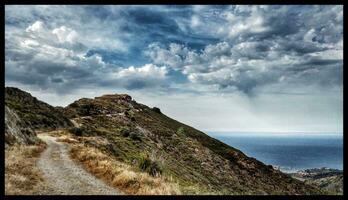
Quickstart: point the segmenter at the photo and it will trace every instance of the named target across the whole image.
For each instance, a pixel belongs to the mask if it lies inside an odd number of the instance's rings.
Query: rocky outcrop
[[[61,112],[62,108],[57,108],[39,100],[35,97],[28,93],[17,88],[9,87],[5,87],[5,105],[11,109],[16,112],[16,113],[26,125],[31,127],[35,129],[54,130],[60,128],[72,127],[73,125],[69,119]]]
[[[36,136],[36,133],[22,121],[19,117],[13,110],[6,106],[5,107],[5,148],[7,148],[12,145],[15,144],[35,144],[39,142],[39,140]]]

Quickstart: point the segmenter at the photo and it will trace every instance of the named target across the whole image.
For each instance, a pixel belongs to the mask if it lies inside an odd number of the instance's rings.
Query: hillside
[[[39,141],[33,129],[25,124],[18,116],[13,110],[6,106],[5,107],[5,146],[6,150],[9,146],[16,144],[37,144]]]
[[[158,108],[150,108],[135,101],[128,95],[124,94],[105,95],[91,99],[84,98],[76,101],[64,108],[56,108],[38,100],[28,93],[15,88],[5,88],[6,118],[6,124],[19,124],[30,138],[37,139],[33,130],[50,130],[49,134],[55,137],[63,137],[62,141],[72,142],[71,157],[77,162],[81,162],[89,172],[102,179],[109,179],[116,188],[123,188],[126,194],[321,194],[322,191],[293,178],[253,158],[248,157],[240,151],[206,135],[202,132],[168,117]],[[5,142],[11,145],[11,140],[6,139]],[[19,119],[18,123],[13,119]]]
[[[28,93],[17,88],[9,87],[5,87],[5,105],[11,109],[16,112],[20,119],[25,123],[27,127],[30,127],[36,129],[44,129],[53,130],[59,128],[65,128],[73,125],[69,119],[65,117],[59,109],[52,106],[39,100],[35,97]]]
[[[201,194],[205,193],[212,194],[320,194],[318,190],[295,179],[253,158],[248,157],[240,151],[213,138],[200,131],[172,119],[163,114],[158,108],[150,108],[135,101],[128,95],[116,95],[106,95],[92,99],[83,98],[64,108],[64,113],[75,122],[76,127],[69,130],[76,136],[83,138],[85,145],[99,149],[116,159],[132,166],[136,166],[154,176],[160,176],[169,177],[178,182],[183,194]],[[97,142],[97,138],[107,141],[105,142]]]
[[[343,194],[343,171],[341,170],[326,168],[322,168],[318,169],[316,168],[314,169],[308,169],[300,171],[290,174],[291,176],[295,178],[303,181],[307,184],[312,185],[314,185],[324,190],[328,191],[329,194]]]

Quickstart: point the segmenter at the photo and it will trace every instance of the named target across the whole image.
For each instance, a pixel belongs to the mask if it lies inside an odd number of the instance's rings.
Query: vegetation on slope
[[[92,99],[81,99],[64,108],[55,108],[38,100],[27,93],[15,88],[6,88],[5,101],[7,106],[15,110],[27,125],[39,129],[59,129],[65,127],[75,137],[71,138],[60,138],[61,140],[73,143],[72,157],[83,163],[86,169],[107,182],[124,190],[129,194],[321,194],[322,191],[293,178],[258,161],[245,155],[240,151],[221,142],[191,127],[174,120],[164,115],[159,108],[150,108],[136,102],[128,95],[106,95]],[[59,135],[65,134],[67,137],[66,131],[60,131]],[[70,120],[74,123],[73,129]]]
[[[16,145],[12,146],[5,150],[5,195],[17,195],[40,194],[40,192],[45,190],[45,185],[42,172],[37,168],[36,163],[41,152],[45,149],[45,145],[41,143],[42,144],[36,145]]]
[[[291,176],[302,181],[307,184],[316,186],[327,192],[327,194],[334,195],[342,195],[343,193],[343,171],[341,170],[326,168],[315,168],[313,169],[308,169],[299,171],[295,173],[290,173]]]
[[[77,145],[73,145],[71,152],[72,158],[82,163],[88,171],[107,182],[110,185],[120,190],[126,194],[147,195],[160,195],[177,194],[181,194],[177,184],[168,180],[163,177],[156,176],[154,177],[147,173],[140,170],[133,166],[120,162],[105,154],[96,148],[90,147],[83,145],[79,144]]]
[[[93,99],[81,99],[65,108],[65,112],[81,126],[70,131],[78,136],[103,138],[106,142],[101,144],[87,139],[85,144],[103,151],[119,161],[136,166],[154,176],[170,177],[177,181],[183,194],[200,194],[204,193],[215,194],[317,194],[322,193],[315,188],[304,184],[279,171],[275,170],[270,166],[265,165],[253,158],[249,158],[240,151],[225,144],[193,128],[167,117],[157,108],[153,109],[135,102],[127,95],[106,95]],[[144,158],[152,158],[145,162]]]
[[[17,88],[9,87],[5,87],[5,105],[14,110],[26,125],[27,127],[31,127],[35,129],[48,129],[53,130],[59,128],[63,128],[67,127],[72,126],[72,124],[69,119],[65,117],[61,110],[41,101],[34,97],[30,94]]]

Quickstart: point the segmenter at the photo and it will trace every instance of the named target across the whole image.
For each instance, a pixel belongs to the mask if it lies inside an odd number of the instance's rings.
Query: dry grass
[[[120,162],[104,154],[96,148],[88,147],[80,144],[78,145],[73,145],[71,150],[71,154],[72,158],[82,163],[86,169],[97,177],[103,180],[114,187],[118,189],[126,194],[143,195],[160,195],[181,194],[178,184],[168,180],[162,177],[153,177],[146,173],[141,172],[130,166]]]
[[[5,150],[5,195],[22,195],[39,194],[41,190],[40,188],[43,187],[43,176],[39,169],[36,166],[36,162],[40,154],[46,147],[43,143],[39,145],[26,146],[22,145],[13,146]]]
[[[56,141],[61,142],[69,143],[71,144],[78,143],[79,141],[70,137],[71,136],[63,135],[59,137],[58,137]]]
[[[37,131],[36,130],[37,134],[41,134],[43,133],[49,135],[53,137],[57,137],[66,135],[67,134],[66,130],[62,129],[60,130],[59,128],[58,130],[52,131]]]

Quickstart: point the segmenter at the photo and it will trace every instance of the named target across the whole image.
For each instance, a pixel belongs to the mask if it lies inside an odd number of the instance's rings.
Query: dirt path
[[[108,186],[103,182],[84,170],[81,166],[79,166],[72,161],[69,156],[69,145],[56,141],[56,138],[48,135],[43,134],[39,134],[38,137],[47,143],[48,147],[42,154],[38,162],[38,166],[43,172],[47,182],[51,185],[48,187],[52,189],[48,193],[54,195],[56,194],[67,195],[118,195],[121,193],[116,190]]]

